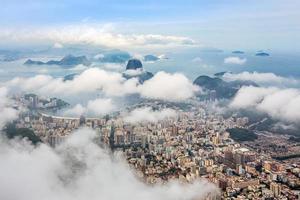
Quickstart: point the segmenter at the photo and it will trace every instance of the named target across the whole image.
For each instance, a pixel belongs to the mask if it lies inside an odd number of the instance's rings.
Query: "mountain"
[[[23,64],[26,65],[44,65],[45,63],[41,61],[36,61],[29,59]]]
[[[66,81],[73,80],[75,77],[76,75],[77,77],[78,73],[71,73],[73,74],[69,74],[65,76],[64,75],[63,81],[65,82]]]
[[[214,74],[215,77],[222,77],[224,74],[229,73],[231,72],[223,71],[225,72],[219,72]]]
[[[78,56],[68,55],[66,56],[60,60],[59,61],[53,60],[47,61],[49,62],[36,61],[29,59],[23,64],[27,65],[57,65],[65,67],[70,67],[81,64],[87,66],[88,66],[92,63],[85,57],[87,56]]]
[[[17,128],[15,124],[11,123],[10,124],[9,123],[4,131],[9,139],[16,138],[14,137],[26,138],[35,145],[42,142],[40,138],[36,135],[35,134],[31,129],[27,128]]]
[[[245,52],[244,51],[236,50],[237,51],[232,51],[233,54],[244,54]]]
[[[127,64],[126,69],[127,70],[131,70],[142,69],[143,67],[142,62],[140,60],[136,59],[130,59]]]
[[[21,58],[22,58],[22,53],[20,51],[14,50],[0,50],[0,61],[7,62],[9,62],[17,60]]]
[[[270,56],[270,54],[263,52],[259,52],[254,55],[264,57]]]
[[[251,85],[254,86],[258,86],[257,84],[251,81],[235,81],[227,82],[217,77],[212,78],[212,77],[206,76],[204,75],[197,77],[193,83],[198,86],[202,87],[206,93],[205,95],[199,95],[205,99],[210,98],[208,99],[213,99],[218,98],[216,99],[227,98],[232,98],[242,86],[247,86]]]
[[[140,83],[142,83],[146,81],[147,80],[151,79],[154,75],[150,72],[145,71],[141,70],[141,72],[137,74],[131,74],[125,71],[123,74],[123,77],[127,79],[136,78],[138,79]]]
[[[144,61],[147,62],[155,61],[159,60],[159,57],[152,55],[145,55],[144,57]]]
[[[81,64],[87,66],[89,66],[91,64],[89,60],[85,57],[87,56],[77,56],[77,57],[72,55],[68,55],[66,56],[62,59],[59,61],[52,61],[52,62],[51,65],[52,63],[55,64],[65,66],[72,66]],[[50,64],[48,63],[51,62],[51,61],[50,61],[46,63]]]
[[[116,50],[111,50],[113,51],[104,52],[98,60],[102,62],[113,63],[124,63],[128,61],[131,57],[130,54],[124,51]]]
[[[140,60],[136,59],[130,59],[127,64],[125,73],[124,71],[123,73],[123,77],[127,79],[133,78],[137,78],[141,84],[147,80],[151,79],[153,76],[154,75],[150,72],[144,70],[143,67],[142,63]]]

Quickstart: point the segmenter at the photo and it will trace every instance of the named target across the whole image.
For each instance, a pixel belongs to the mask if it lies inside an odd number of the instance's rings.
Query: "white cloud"
[[[139,91],[142,97],[149,98],[165,100],[172,101],[180,101],[188,99],[194,96],[194,92],[198,90],[198,88],[191,83],[183,74],[175,73],[176,74],[171,74],[164,72],[158,72],[154,77],[144,82],[144,84],[139,86]]]
[[[275,130],[281,129],[282,130],[292,130],[296,131],[297,129],[296,125],[294,124],[287,124],[280,122],[278,122],[271,127]]]
[[[288,78],[276,75],[277,74],[271,73],[266,73],[252,72],[248,72],[247,71],[240,73],[236,74],[232,73],[228,73],[224,74],[223,78],[228,81],[242,80],[253,81],[257,83],[262,85],[275,86],[300,86],[300,81],[293,78]]]
[[[275,92],[278,90],[275,88],[267,88],[255,87],[249,86],[251,87],[243,87],[240,89],[231,103],[231,106],[235,108],[243,108],[254,107],[261,102],[264,98],[266,96],[271,93]]]
[[[54,43],[53,48],[59,49],[64,47],[63,46],[61,43],[56,43],[58,42]]]
[[[125,69],[124,65],[116,63],[104,63],[100,65],[106,69],[114,71],[123,71]]]
[[[157,122],[161,120],[163,120],[167,118],[172,118],[177,116],[177,114],[175,110],[166,108],[167,109],[158,110],[154,110],[150,107],[142,107],[144,108],[139,108],[135,109],[127,114],[126,114],[124,118],[123,118],[125,122],[131,123],[146,122]]]
[[[105,99],[97,98],[99,99],[92,100],[88,102],[87,106],[87,110],[96,114],[97,115],[102,115],[111,112],[116,108],[114,104],[113,104],[111,99]]]
[[[21,199],[28,200],[56,200],[60,199],[67,200],[97,200],[102,199],[113,200],[117,200],[121,199],[126,200],[134,199],[151,200],[171,200],[176,199],[181,200],[204,199],[208,193],[218,194],[218,189],[212,184],[204,180],[199,180],[192,184],[181,184],[177,182],[171,182],[161,185],[148,186],[137,179],[133,172],[129,167],[124,159],[117,155],[112,159],[110,153],[100,147],[94,142],[96,137],[95,132],[87,129],[83,129],[76,132],[63,144],[53,149],[44,144],[34,147],[23,141],[6,141],[0,138],[0,159],[4,161],[0,166],[0,199],[4,199],[17,200]]]
[[[88,69],[88,67],[84,65],[80,64],[78,65],[77,65],[72,68],[70,68],[70,71],[82,71]]]
[[[69,25],[53,27],[41,27],[37,28],[33,27],[27,30],[25,29],[11,30],[4,30],[0,32],[0,40],[7,42],[23,43],[34,44],[41,44],[53,43],[58,44],[54,46],[73,44],[83,44],[100,46],[104,46],[112,48],[120,48],[124,49],[135,48],[146,48],[151,47],[164,48],[188,46],[192,46],[197,45],[195,41],[187,37],[174,36],[170,35],[148,34],[124,34],[116,31],[112,24],[109,28],[105,25],[90,24],[92,25]]]
[[[42,68],[38,70],[38,73],[42,74],[46,74],[50,72],[49,71],[47,68]]]
[[[61,95],[63,96],[80,94],[92,92],[99,90],[103,91],[105,95],[116,96],[121,96],[126,94],[135,92],[136,88],[137,80],[133,79],[125,80],[120,73],[106,71],[101,69],[95,68],[89,68],[76,77],[72,80],[64,82],[62,78],[54,78],[50,76],[44,75],[39,75],[29,78],[21,78],[17,77],[5,84],[9,87],[14,88],[14,90],[20,89],[27,92],[34,92],[45,95]]]
[[[168,59],[168,57],[164,54],[162,54],[157,57],[161,60],[164,59]]]
[[[202,63],[203,59],[202,61],[202,58],[198,57],[194,57],[196,58],[192,59],[192,62],[198,63]]]
[[[289,122],[300,123],[300,90],[296,89],[281,89],[273,87],[262,88],[260,87],[255,87],[249,86],[251,87],[242,87],[238,92],[234,98],[230,105],[232,108],[254,109],[258,110],[258,111],[266,113],[272,117],[278,119]]]
[[[124,74],[131,76],[136,76],[140,75],[144,73],[144,70],[141,68],[136,69],[135,70],[133,69],[126,70],[125,69]]]
[[[116,107],[113,103],[111,99],[105,99],[99,98],[97,99],[88,101],[86,106],[80,105],[82,104],[77,104],[73,107],[69,109],[64,112],[64,115],[69,116],[75,116],[77,117],[84,114],[101,115],[103,115],[111,112],[116,109]]]
[[[107,96],[122,96],[130,94],[140,94],[142,97],[147,98],[157,99],[171,101],[181,101],[193,97],[195,91],[197,91],[197,87],[192,84],[183,74],[176,73],[172,74],[164,72],[159,72],[152,78],[146,81],[141,86],[136,78],[134,78],[127,80],[123,77],[121,73],[108,71],[97,68],[89,68],[77,76],[72,80],[66,81],[64,82],[62,78],[56,78],[46,75],[39,75],[29,78],[22,78],[18,77],[6,83],[5,85],[15,91],[21,90],[27,92],[33,92],[44,95],[53,95],[55,96],[60,95],[61,97],[89,93],[99,91],[103,92]]]
[[[232,57],[228,57],[224,59],[224,63],[227,64],[231,64],[242,65],[246,63],[247,61],[247,59],[246,58]]]
[[[66,110],[65,112],[64,110],[64,115],[69,116],[80,116],[84,114],[85,114],[86,110],[86,108],[80,104],[76,104],[75,106],[71,108]]]
[[[0,114],[1,112],[0,119],[0,129],[2,129],[4,125],[8,122],[13,120],[17,118],[18,111],[14,109],[11,107],[11,103],[7,96],[8,90],[7,92],[7,88],[3,87],[1,87],[0,90]]]
[[[94,59],[98,60],[101,59],[105,57],[104,54],[98,54],[94,56]]]

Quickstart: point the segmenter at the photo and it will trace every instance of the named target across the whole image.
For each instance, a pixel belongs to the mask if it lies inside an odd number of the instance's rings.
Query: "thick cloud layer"
[[[197,89],[183,74],[176,73],[172,74],[164,72],[159,72],[152,78],[146,81],[141,86],[136,78],[134,78],[127,80],[123,78],[121,73],[107,71],[97,68],[89,68],[73,79],[74,80],[65,81],[61,78],[55,78],[45,75],[39,75],[29,78],[21,78],[17,77],[5,84],[14,91],[21,90],[27,92],[35,92],[39,94],[56,96],[57,95],[64,96],[75,95],[100,91],[107,96],[122,96],[130,94],[139,94],[143,97],[147,98],[171,101],[181,101],[192,97]]]
[[[111,157],[107,151],[99,147],[95,142],[96,138],[94,132],[90,130],[84,129],[76,132],[63,144],[55,149],[53,149],[43,144],[34,147],[23,141],[7,141],[1,137],[0,144],[0,160],[2,161],[0,167],[0,199],[11,200],[17,200],[21,199],[26,200],[87,200],[117,200],[121,199],[126,200],[136,199],[147,200],[172,200],[176,199],[180,200],[203,199],[209,192],[214,194],[218,192],[215,186],[205,181],[198,181],[193,184],[187,184],[183,185],[176,182],[172,182],[164,185],[148,186],[139,181],[124,161],[119,156]]]
[[[150,107],[144,107],[142,108],[138,108],[126,114],[127,115],[123,118],[125,122],[131,123],[146,122],[156,122],[167,118],[176,117],[177,115],[176,111],[172,109],[168,109],[168,108],[160,110],[155,111]]]
[[[198,90],[198,88],[194,85],[182,74],[177,73],[173,74],[171,74],[164,72],[158,72],[154,77],[147,81],[142,85],[139,87],[139,91],[142,96],[146,98],[160,99],[164,100],[173,101],[181,101],[193,97],[194,93],[194,92]]]
[[[86,106],[80,105],[82,104],[77,104],[73,107],[65,111],[64,114],[68,116],[77,116],[77,117],[83,114],[90,114],[98,116],[100,115],[100,116],[111,112],[115,110],[116,108],[116,104],[115,106],[111,99],[107,99],[99,98],[97,99],[88,101],[87,105]]]
[[[14,89],[20,89],[27,92],[31,91],[36,92],[41,94],[64,95],[80,94],[84,93],[93,92],[97,90],[102,90],[105,94],[114,96],[125,95],[123,94],[134,92],[137,83],[137,79],[125,80],[120,73],[106,71],[101,69],[95,68],[91,68],[84,71],[73,79],[69,81],[65,81],[61,78],[54,78],[50,76],[44,75],[39,75],[29,78],[21,78],[17,77],[7,83],[7,86],[11,87]]]
[[[237,80],[246,81],[253,81],[261,85],[269,86],[288,87],[300,87],[300,81],[296,79],[279,76],[273,73],[265,73],[253,72],[249,72],[245,71],[245,72],[235,74],[233,73],[228,73],[224,74],[223,78],[228,81],[233,81]]]
[[[289,122],[300,123],[300,89],[281,89],[274,87],[265,87],[267,88],[259,87],[255,87],[249,86],[251,87],[244,87],[240,89],[234,98],[230,105],[232,108],[241,109],[255,109],[258,111],[266,113],[272,117],[285,121]]]
[[[58,27],[43,27],[35,28],[33,27],[29,30],[20,29],[16,30],[6,30],[0,31],[0,39],[4,42],[17,42],[20,44],[54,44],[55,48],[64,46],[62,45],[78,45],[78,44],[102,46],[113,48],[120,48],[124,49],[135,48],[158,48],[192,46],[196,45],[195,41],[187,37],[174,36],[170,35],[148,34],[124,34],[115,31],[113,25],[100,25],[94,24],[92,25],[73,25]]]
[[[4,87],[0,87],[0,122],[0,128],[1,128],[8,122],[16,118],[18,113],[19,112],[11,107],[12,101],[11,103],[7,96],[7,92],[8,92],[6,88]]]

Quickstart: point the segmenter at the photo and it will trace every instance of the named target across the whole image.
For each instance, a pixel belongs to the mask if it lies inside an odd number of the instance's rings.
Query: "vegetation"
[[[25,128],[16,128],[15,124],[8,124],[6,129],[5,130],[7,137],[11,139],[12,138],[17,137],[26,138],[34,144],[36,144],[40,142],[42,142],[40,138],[34,134],[34,133],[31,129]]]
[[[291,136],[288,140],[292,142],[296,142],[296,143],[300,142],[300,137],[297,137]]]
[[[291,155],[277,156],[272,157],[273,159],[282,160],[280,161],[294,158],[299,158],[300,156],[300,154],[289,154]]]
[[[231,128],[233,129],[228,129],[226,130],[230,133],[230,137],[234,140],[239,142],[248,141],[253,141],[257,139],[258,138],[256,134],[252,131],[247,129],[241,128]]]

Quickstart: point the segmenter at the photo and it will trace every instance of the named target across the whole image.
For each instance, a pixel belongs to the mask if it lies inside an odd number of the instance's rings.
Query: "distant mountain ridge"
[[[266,57],[270,56],[270,54],[265,52],[259,52],[255,54],[257,56]]]
[[[206,96],[201,95],[203,96],[201,97],[208,98],[214,98],[218,99],[225,98],[232,98],[237,92],[241,87],[246,86],[250,86],[250,85],[258,87],[259,86],[255,83],[251,81],[233,81],[227,82],[217,77],[210,77],[205,75],[201,75],[194,80],[193,84],[194,84],[201,87],[202,88],[207,92]]]
[[[119,50],[113,50],[111,51],[110,51],[102,53],[98,59],[99,61],[107,63],[124,63],[131,59],[131,55],[128,52]]]
[[[231,52],[234,54],[244,54],[245,52],[244,51],[236,50]]]
[[[154,62],[152,61],[158,61],[160,58],[154,55],[152,55],[148,54],[150,55],[145,55],[144,57],[144,61],[147,62],[152,62],[150,61]]]
[[[29,59],[23,64],[27,65],[57,65],[66,67],[70,67],[81,64],[87,66],[91,65],[91,63],[87,58],[86,56],[78,56],[68,55],[62,58],[62,59],[58,61],[54,60],[52,60],[45,62],[40,61],[36,61]]]

